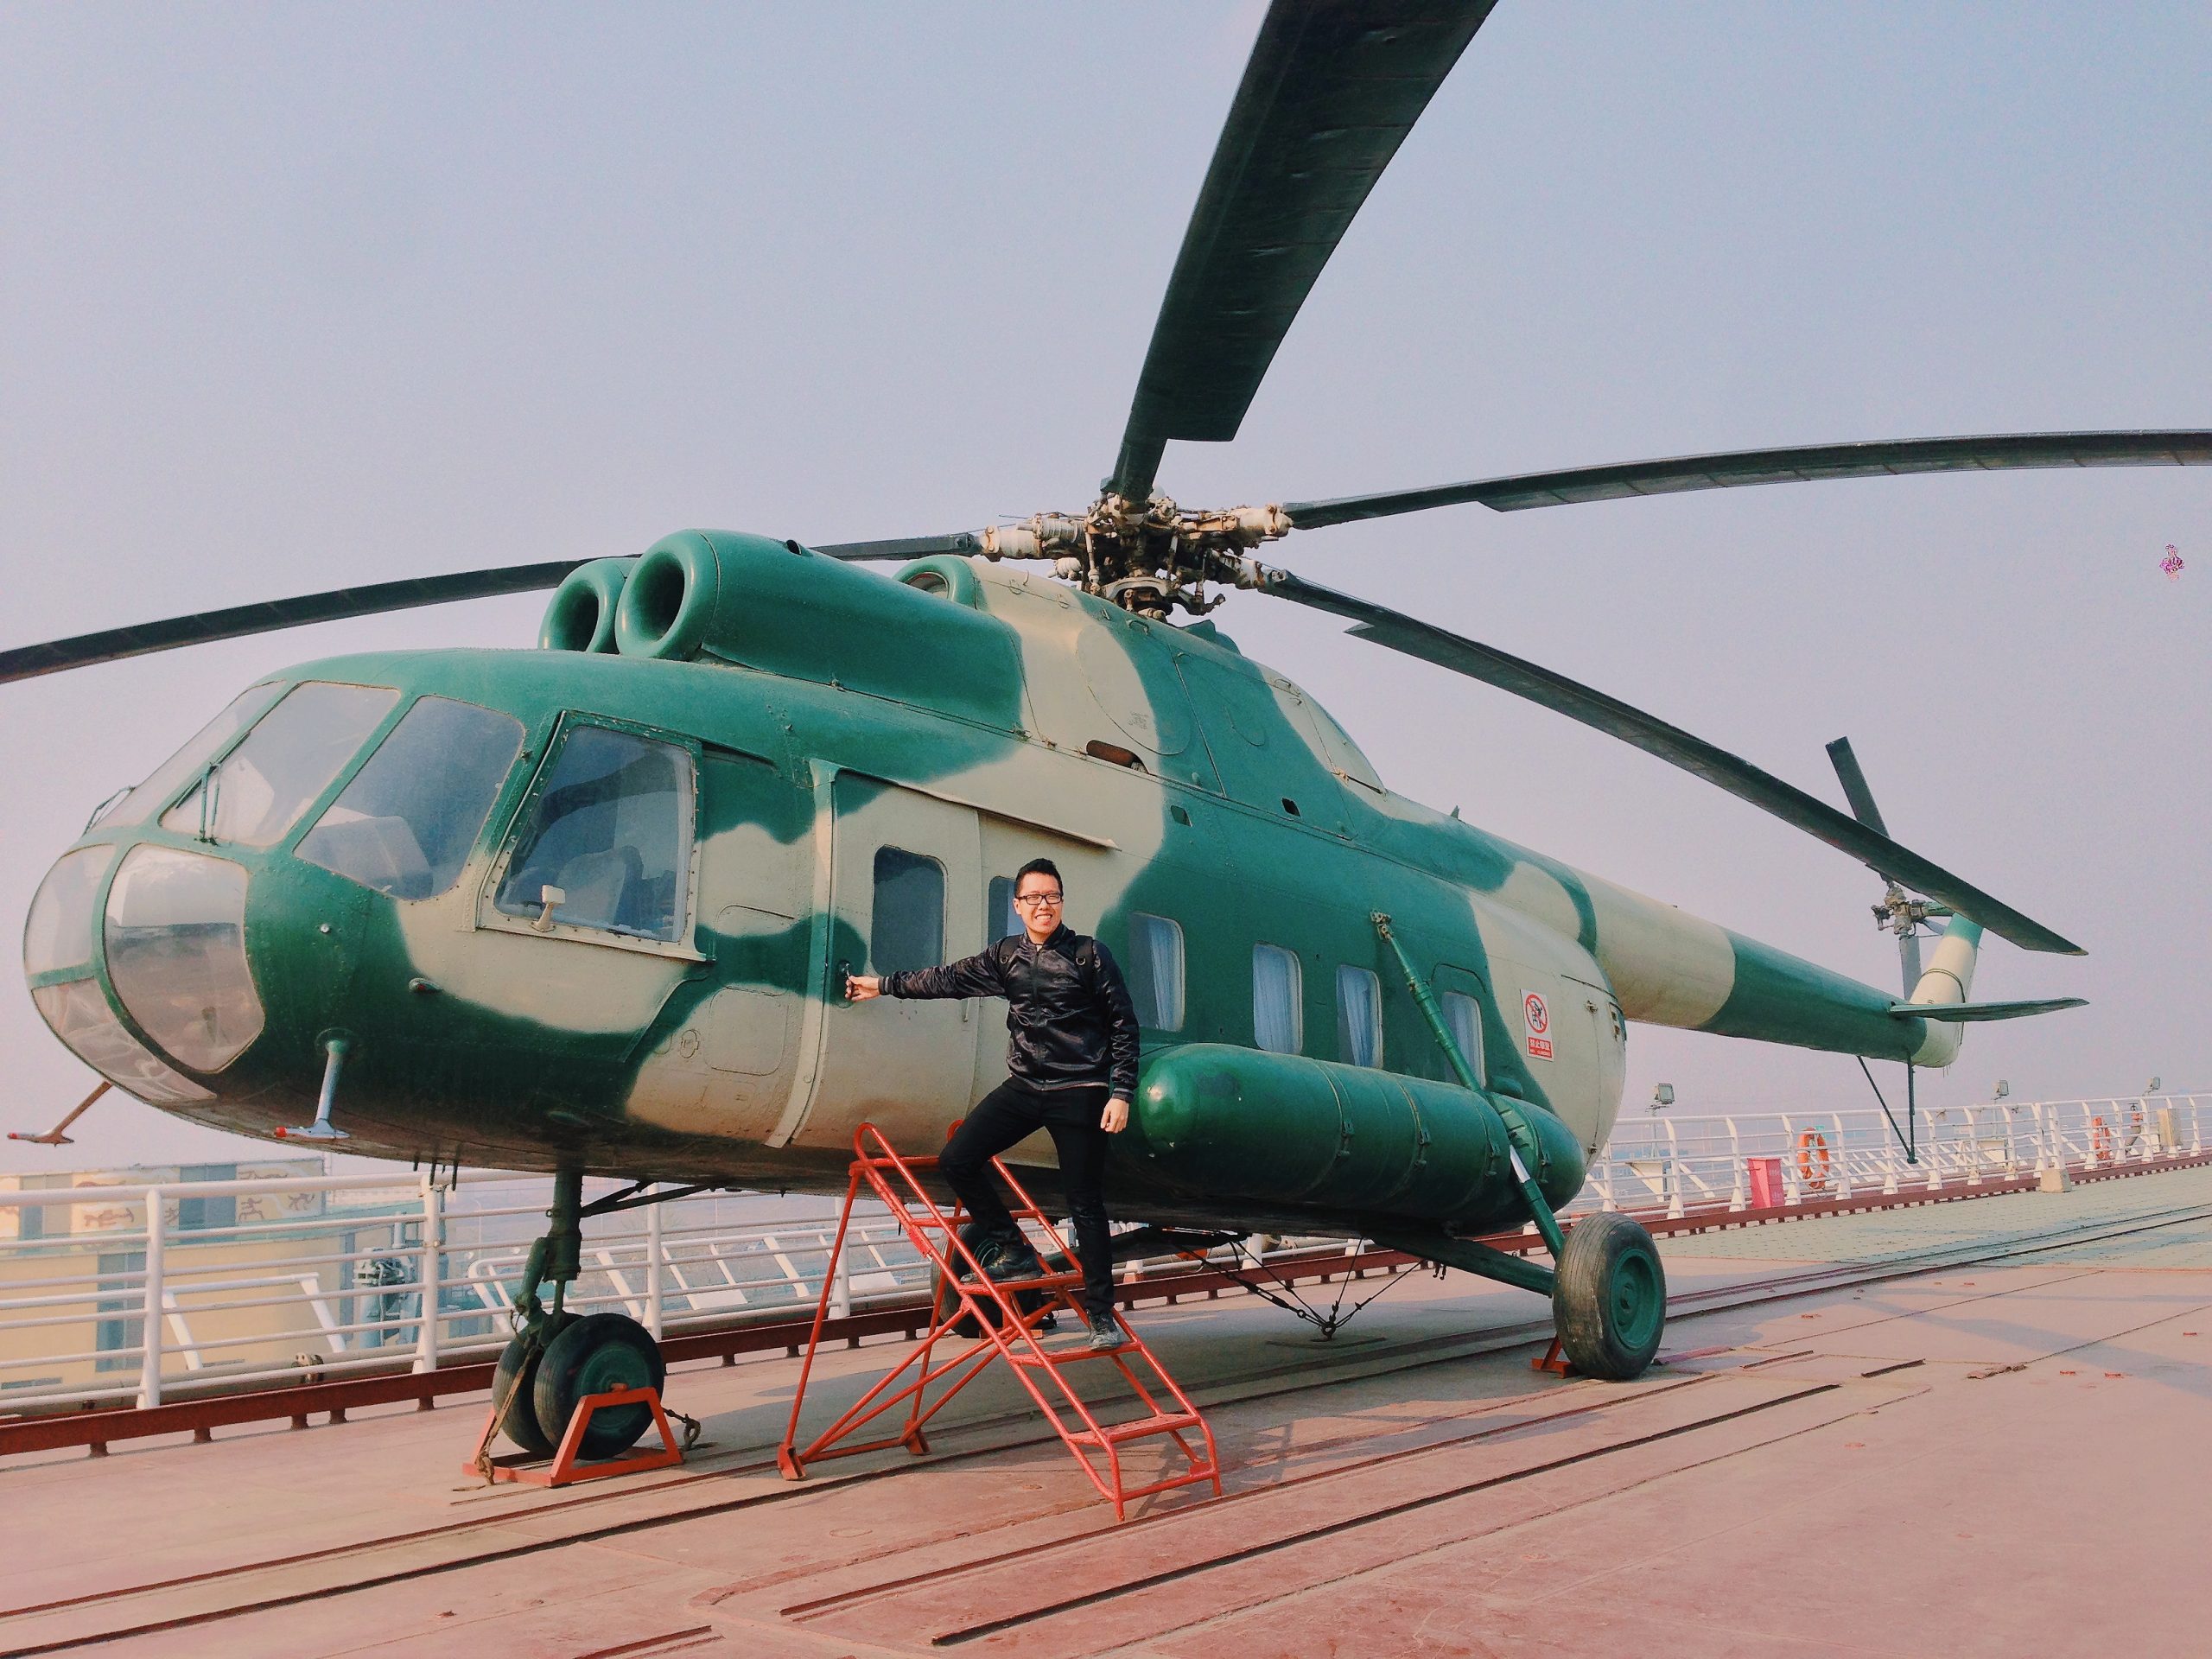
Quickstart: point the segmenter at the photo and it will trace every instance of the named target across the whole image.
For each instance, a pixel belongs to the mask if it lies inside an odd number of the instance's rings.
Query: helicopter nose
[[[25,931],[25,966],[35,1002],[55,1033],[88,1065],[141,1098],[166,1101],[207,1099],[208,1092],[163,1064],[161,1057],[194,1071],[215,1072],[237,1058],[261,1033],[266,1016],[246,956],[244,933],[249,872],[229,859],[154,844],[139,844],[124,853],[108,887],[104,913],[94,913],[114,849],[97,846],[67,854],[51,871],[35,897]],[[96,974],[103,965],[115,1000],[161,1055],[150,1052],[116,1018]]]

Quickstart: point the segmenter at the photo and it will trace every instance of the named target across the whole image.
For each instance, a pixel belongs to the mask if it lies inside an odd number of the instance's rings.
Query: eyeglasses
[[[1033,894],[1015,897],[1013,901],[1018,907],[1047,907],[1060,905],[1063,896],[1058,893]]]

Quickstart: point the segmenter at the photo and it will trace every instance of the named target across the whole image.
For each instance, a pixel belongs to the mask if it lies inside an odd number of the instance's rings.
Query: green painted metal
[[[1508,1162],[1538,1230],[1557,1261],[1565,1249],[1565,1238],[1553,1210],[1528,1166],[1530,1161],[1543,1168],[1541,1144],[1525,1115],[1510,1099],[1488,1097],[1452,1034],[1433,995],[1414,964],[1395,937],[1389,916],[1379,912],[1371,918],[1377,934],[1389,946],[1399,964],[1409,992],[1449,1065],[1471,1096],[1497,1114],[1511,1140]]]

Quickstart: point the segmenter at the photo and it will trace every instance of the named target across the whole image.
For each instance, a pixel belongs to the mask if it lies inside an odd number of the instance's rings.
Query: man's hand
[[[1103,1112],[1100,1127],[1107,1134],[1118,1134],[1127,1126],[1129,1117],[1130,1103],[1126,1098],[1116,1096],[1108,1102]]]
[[[882,981],[880,976],[848,974],[846,981],[845,994],[849,1001],[856,1002],[874,999],[882,995]]]

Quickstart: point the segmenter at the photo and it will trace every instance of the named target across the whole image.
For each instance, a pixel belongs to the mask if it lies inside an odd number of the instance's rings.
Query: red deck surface
[[[335,1427],[225,1430],[212,1445],[153,1441],[99,1460],[60,1452],[0,1467],[10,1540],[0,1578],[0,1652],[49,1651],[105,1634],[104,1653],[262,1655],[975,1654],[1207,1656],[2197,1653],[2206,1647],[2202,1494],[2211,1489],[2212,1173],[2194,1170],[2082,1190],[1671,1243],[1673,1362],[1625,1387],[1532,1374],[1546,1310],[1527,1294],[1408,1274],[1331,1345],[1247,1298],[1140,1313],[1143,1331],[1209,1412],[1229,1471],[1227,1499],[1155,1499],[1120,1528],[1007,1383],[976,1387],[925,1460],[886,1452],[786,1485],[772,1461],[797,1366],[780,1357],[671,1372],[669,1402],[707,1419],[708,1446],[684,1468],[569,1493],[480,1487],[454,1476],[479,1412],[397,1408]],[[823,1356],[822,1410],[853,1397],[901,1351],[876,1343]]]

